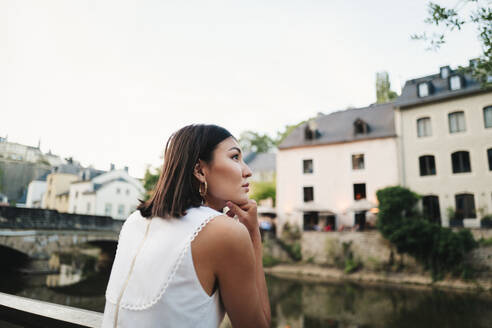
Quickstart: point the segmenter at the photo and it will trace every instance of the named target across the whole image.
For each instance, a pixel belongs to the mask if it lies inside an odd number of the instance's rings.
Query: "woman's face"
[[[247,180],[252,174],[250,168],[244,163],[241,150],[239,145],[233,137],[229,137],[218,144],[213,153],[213,158],[211,162],[205,165],[201,161],[203,174],[208,186],[207,191],[206,202],[209,206],[220,209],[224,207],[226,201],[231,201],[239,205],[246,204],[249,199],[248,195],[249,187]]]

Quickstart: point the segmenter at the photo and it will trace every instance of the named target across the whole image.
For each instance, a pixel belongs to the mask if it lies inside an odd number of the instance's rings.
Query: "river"
[[[396,327],[400,328],[413,327],[454,327],[458,328],[469,327],[479,328],[492,327],[492,297],[486,293],[461,293],[438,290],[420,289],[422,290],[400,288],[393,286],[380,287],[366,286],[350,283],[312,283],[281,279],[267,276],[267,280],[272,310],[272,327],[293,328],[335,327],[340,328],[365,327]],[[49,274],[34,274],[2,273],[0,277],[0,291],[30,298],[102,312],[104,308],[104,292],[109,277],[107,264],[102,266],[96,254],[86,251],[78,256],[63,254],[54,255],[49,262],[49,268],[56,270]]]

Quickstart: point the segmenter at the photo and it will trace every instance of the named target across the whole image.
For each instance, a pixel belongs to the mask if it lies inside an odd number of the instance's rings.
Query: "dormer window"
[[[425,82],[418,84],[418,96],[421,97],[425,97],[429,95],[430,94],[430,90],[429,83]]]
[[[463,82],[461,76],[457,75],[453,75],[455,76],[451,76],[449,80],[449,86],[450,90],[458,90],[462,88],[463,87],[462,82]]]
[[[314,120],[310,120],[312,121],[309,121],[305,129],[305,140],[313,140],[319,138],[321,134],[317,128],[317,125],[315,121]]]
[[[354,123],[354,133],[355,135],[360,134],[366,134],[369,132],[369,128],[368,124],[361,119],[357,119]]]
[[[450,72],[450,68],[449,66],[445,66],[440,68],[440,76],[442,79],[446,79],[449,77],[451,70]]]

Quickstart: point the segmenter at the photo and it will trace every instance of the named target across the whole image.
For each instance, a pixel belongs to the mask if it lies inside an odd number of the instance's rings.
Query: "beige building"
[[[357,226],[362,227],[374,223],[377,204],[376,191],[387,186],[398,185],[400,181],[393,104],[387,103],[363,108],[346,110],[324,115],[320,115],[311,121],[298,127],[279,146],[277,157],[277,194],[278,236],[286,222],[297,225],[304,230],[335,230]]]
[[[429,218],[446,226],[480,226],[480,218],[484,215],[492,213],[492,90],[483,90],[478,82],[473,80],[470,75],[461,73],[447,66],[441,68],[438,74],[407,81],[396,104],[396,127],[401,146],[400,159],[403,185],[422,195],[422,208]],[[454,211],[454,218],[448,217]]]
[[[43,196],[41,208],[58,210],[60,212],[68,212],[70,184],[78,179],[77,175],[80,167],[68,164],[64,164],[54,168],[52,173],[47,176],[46,185],[46,190]]]

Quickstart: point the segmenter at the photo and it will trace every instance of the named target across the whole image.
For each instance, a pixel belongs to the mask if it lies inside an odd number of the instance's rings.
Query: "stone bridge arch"
[[[9,248],[24,254],[33,259],[48,259],[53,253],[58,252],[71,247],[88,243],[96,245],[100,245],[106,243],[116,244],[118,239],[118,233],[113,231],[49,231],[23,230],[25,231],[0,231],[0,246]]]

